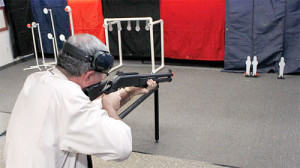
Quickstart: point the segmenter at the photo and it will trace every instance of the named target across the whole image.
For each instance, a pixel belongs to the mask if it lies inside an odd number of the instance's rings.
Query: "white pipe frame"
[[[74,30],[73,23],[72,14],[72,10],[70,6],[66,6],[65,9],[66,13],[67,11],[69,15],[70,24],[71,28],[71,35],[74,36]]]
[[[112,69],[112,71],[121,67],[122,65],[123,67],[123,59],[122,52],[121,37],[121,30],[122,30],[121,26],[121,22],[119,22],[117,23],[118,29],[118,41],[119,51],[119,55],[120,65],[119,66]]]
[[[36,23],[38,29],[38,33],[39,37],[40,45],[42,56],[42,62],[44,67],[47,68],[45,63],[45,59],[44,54],[42,40],[40,30],[39,23]]]
[[[58,52],[57,39],[56,38],[55,27],[53,19],[52,10],[53,9],[50,9],[44,8],[44,13],[46,14],[49,12],[45,12],[45,10],[49,11],[50,13],[50,17],[52,26],[54,41],[55,46],[54,49],[54,53],[55,51],[57,56],[59,53]]]
[[[39,63],[38,62],[38,57],[37,53],[36,44],[34,32],[34,27],[35,26],[37,25],[34,25],[33,27],[33,22],[31,25],[29,23],[27,27],[29,27],[27,28],[31,28],[32,35],[34,48],[34,52],[36,61],[36,66],[31,66],[28,68],[22,69],[24,70],[28,70],[37,68],[37,69],[41,70],[40,67]],[[31,26],[30,27],[28,26],[30,25]]]
[[[57,54],[55,50],[55,43],[54,36],[50,33],[48,33],[47,36],[49,40],[52,40],[52,42],[54,53],[54,62],[51,62],[45,64],[48,66],[55,66],[57,63]]]
[[[119,54],[120,64],[112,68],[109,72],[111,72],[123,66],[122,50],[121,45],[121,31],[120,29],[122,20],[123,21],[146,21],[146,23],[149,22],[150,32],[150,39],[151,53],[152,73],[153,74],[157,73],[159,71],[163,68],[164,68],[164,39],[163,34],[164,36],[163,27],[163,20],[161,19],[158,20],[153,22],[152,18],[150,17],[139,17],[135,18],[108,18],[104,19],[105,35],[106,45],[109,51],[109,47],[108,28],[108,24],[114,25],[112,24],[118,24],[118,36],[119,50]],[[154,49],[153,30],[153,25],[157,25],[155,24],[160,24],[161,26],[160,30],[161,36],[161,64],[156,70],[155,67],[155,56]]]
[[[60,54],[58,52],[57,40],[56,37],[55,27],[53,19],[52,10],[50,9],[48,9],[50,13],[51,20],[52,24],[53,34],[55,46],[56,55]]]

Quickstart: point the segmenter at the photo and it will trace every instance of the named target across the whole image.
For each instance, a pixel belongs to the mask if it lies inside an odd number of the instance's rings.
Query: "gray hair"
[[[86,62],[82,60],[73,57],[62,50],[61,50],[59,55],[57,59],[57,66],[62,68],[71,76],[79,76],[84,73],[88,72],[90,70],[94,70],[90,62]],[[67,41],[67,42],[84,51],[92,55],[97,51],[100,50],[104,51],[108,51],[107,47],[96,37],[92,35],[88,34],[76,34],[78,35],[70,36]]]

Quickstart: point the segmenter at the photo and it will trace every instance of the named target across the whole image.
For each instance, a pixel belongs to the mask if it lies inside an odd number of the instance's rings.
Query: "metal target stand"
[[[108,18],[104,19],[105,35],[106,45],[109,51],[109,44],[108,31],[112,31],[113,29],[112,25],[117,24],[118,36],[119,56],[120,61],[119,65],[116,66],[111,69],[110,72],[122,67],[123,65],[122,49],[121,42],[121,32],[122,28],[121,26],[121,22],[127,22],[127,30],[131,32],[131,21],[136,21],[136,25],[135,29],[136,31],[140,31],[140,27],[139,25],[140,21],[146,21],[146,24],[145,29],[150,32],[150,40],[151,52],[152,74],[154,74],[161,70],[164,66],[164,39],[163,34],[164,36],[163,27],[163,21],[164,20],[160,19],[156,21],[153,21],[151,17],[138,17],[134,18]],[[155,60],[154,49],[153,30],[153,26],[157,24],[160,24],[161,42],[161,65],[157,68],[155,68]]]
[[[52,12],[52,9],[43,8],[43,12],[45,15],[49,14],[50,16],[53,34],[49,33],[48,32],[47,36],[49,40],[52,40],[53,45],[54,57],[55,61],[53,62],[45,62],[44,54],[43,50],[42,39],[40,31],[39,23],[33,22],[31,23],[33,24],[27,24],[27,27],[31,29],[32,33],[33,42],[34,48],[34,53],[36,61],[36,65],[35,66],[31,66],[28,68],[22,69],[24,70],[28,70],[37,68],[38,69],[41,71],[41,66],[45,66],[43,67],[47,70],[53,69],[54,67],[57,63],[57,57],[59,53],[58,51],[57,42],[56,36],[55,29]],[[38,30],[38,36],[40,44],[40,48],[42,53],[42,65],[40,65],[38,61],[37,46],[36,47],[34,28],[37,28]],[[46,68],[49,67],[51,68]]]
[[[39,64],[37,50],[36,44],[35,37],[34,29],[37,28],[38,28],[38,33],[40,41],[41,49],[42,49],[41,35],[40,34],[39,23],[33,22],[31,24],[27,24],[27,28],[31,29],[32,35],[33,44],[34,48],[34,52],[36,63],[36,65],[32,66],[31,66],[28,68],[24,68],[23,70],[39,69],[41,71],[40,65],[41,66],[43,66]],[[42,50],[43,65],[44,63],[44,54]]]

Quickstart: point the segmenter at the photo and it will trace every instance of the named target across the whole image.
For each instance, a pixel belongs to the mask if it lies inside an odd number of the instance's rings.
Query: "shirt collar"
[[[64,79],[68,80],[68,79],[64,73],[60,71],[56,66],[53,70],[50,71],[53,73],[53,74],[58,76]]]

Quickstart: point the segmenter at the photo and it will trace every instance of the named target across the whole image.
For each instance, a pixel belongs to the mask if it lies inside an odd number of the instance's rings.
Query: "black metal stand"
[[[157,85],[157,87],[151,90],[147,93],[142,96],[133,103],[119,115],[122,120],[124,118],[130,113],[139,105],[145,100],[152,94],[154,93],[154,104],[155,112],[154,110],[155,120],[155,140],[157,144],[159,141],[159,95],[158,88],[159,90],[159,85]],[[93,168],[91,156],[89,155],[87,156],[88,164],[88,168]]]
[[[122,119],[124,118],[131,112],[139,105],[145,100],[152,94],[154,93],[154,106],[155,110],[154,113],[155,117],[154,121],[155,125],[155,140],[157,144],[159,140],[159,95],[158,88],[159,90],[159,85],[157,85],[157,87],[151,90],[146,94],[145,94],[142,96],[137,100],[133,103],[126,109],[120,114],[120,118]]]
[[[155,138],[157,144],[159,140],[159,92],[158,87],[155,91],[154,95],[155,99],[154,97],[155,114]]]

